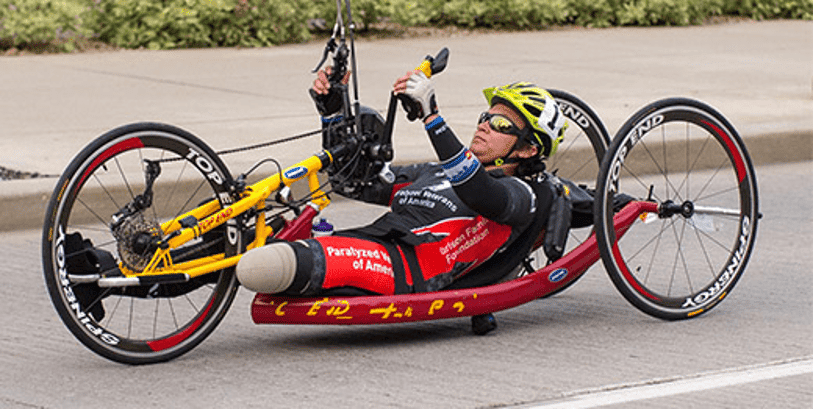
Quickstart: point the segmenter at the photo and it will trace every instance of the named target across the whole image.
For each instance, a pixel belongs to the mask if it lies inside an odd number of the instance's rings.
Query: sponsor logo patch
[[[307,169],[305,167],[301,166],[297,166],[288,170],[284,173],[284,177],[288,179],[295,179],[299,178],[303,176],[307,173]]]
[[[568,270],[563,268],[559,268],[561,269],[557,269],[550,273],[548,278],[550,282],[555,283],[560,281],[564,279],[568,274]]]
[[[468,149],[464,149],[457,155],[442,165],[446,178],[450,181],[452,185],[457,185],[466,182],[476,171],[479,168],[480,164],[476,157]]]

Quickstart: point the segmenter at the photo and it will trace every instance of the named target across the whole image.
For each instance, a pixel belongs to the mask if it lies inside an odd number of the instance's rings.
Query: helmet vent
[[[525,109],[535,117],[539,117],[541,114],[541,110],[534,106],[526,103],[522,105]]]

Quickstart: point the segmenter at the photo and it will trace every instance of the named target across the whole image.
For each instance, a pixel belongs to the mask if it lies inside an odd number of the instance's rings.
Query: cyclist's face
[[[483,163],[491,162],[506,155],[517,141],[517,136],[496,131],[490,126],[489,121],[484,121],[478,125],[469,147],[471,152]],[[513,109],[501,104],[496,104],[487,111],[492,114],[498,114],[507,118],[520,130],[524,128],[524,123],[521,118]],[[519,151],[515,151],[514,156],[521,153]]]

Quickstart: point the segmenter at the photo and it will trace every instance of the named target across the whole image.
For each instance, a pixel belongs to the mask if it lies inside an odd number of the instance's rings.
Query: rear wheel
[[[211,149],[196,137],[180,129],[163,124],[141,123],[117,128],[101,136],[81,152],[71,163],[59,181],[49,204],[43,236],[43,262],[45,281],[52,301],[61,319],[76,338],[93,351],[111,360],[131,364],[153,363],[172,359],[192,349],[208,336],[224,316],[234,297],[238,285],[232,269],[223,270],[186,283],[143,286],[99,287],[97,278],[121,276],[120,264],[134,271],[144,268],[152,252],[145,249],[145,243],[162,235],[161,223],[173,219],[205,202],[215,200],[217,211],[230,201],[231,176],[225,166]],[[239,248],[239,232],[235,224],[212,231],[172,252],[174,263],[215,253],[235,254]],[[153,179],[152,189],[147,189],[147,179]],[[141,205],[133,207],[141,199]]]
[[[641,109],[622,126],[604,158],[599,176],[594,214],[598,244],[605,267],[613,282],[624,297],[643,312],[659,318],[673,320],[693,317],[708,311],[726,297],[742,275],[752,250],[759,216],[756,179],[751,161],[743,142],[731,124],[717,111],[705,104],[690,99],[672,98],[655,102]],[[650,213],[640,216],[622,238],[618,238],[613,227],[613,199],[615,192],[626,194],[638,200],[650,200],[659,204],[659,214]]]
[[[550,157],[547,162],[548,171],[557,171],[557,175],[576,183],[585,184],[592,186],[595,182],[601,161],[610,142],[610,138],[605,126],[599,117],[591,107],[574,95],[560,90],[548,90],[560,106],[562,112],[568,119],[569,124],[564,137],[555,154]]]
[[[599,170],[599,166],[609,143],[609,135],[602,121],[592,108],[576,96],[560,90],[548,90],[560,106],[562,112],[568,119],[569,124],[564,136],[564,140],[559,146],[555,154],[550,157],[547,162],[548,171],[555,171],[558,176],[576,183],[593,187]],[[570,229],[565,254],[585,241],[592,233],[592,228]],[[544,252],[540,249],[533,252],[531,266],[536,270],[543,267],[547,258]],[[557,294],[573,284],[578,280],[573,280],[565,286],[545,296],[547,297]]]

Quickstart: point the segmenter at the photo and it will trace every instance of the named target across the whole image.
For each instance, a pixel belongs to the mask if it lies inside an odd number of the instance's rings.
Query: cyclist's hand
[[[394,85],[393,90],[394,93],[404,95],[409,100],[405,101],[402,97],[402,101],[407,112],[410,120],[420,118],[425,121],[432,116],[438,114],[438,110],[435,95],[434,87],[430,79],[420,70],[416,70],[408,73],[404,76],[399,78]]]
[[[324,69],[317,71],[317,77],[314,81],[312,89],[319,95],[326,95],[329,93],[331,86],[329,79],[329,77],[332,73],[332,67],[329,66]],[[346,85],[349,81],[350,77],[350,72],[348,72],[342,80],[342,84]]]
[[[332,67],[327,67],[317,72],[317,77],[314,81],[310,93],[320,114],[324,117],[330,116],[341,110],[343,103],[340,92],[333,92],[330,81],[330,76],[332,72]],[[349,71],[342,79],[341,83],[346,85],[349,81],[350,75]]]

